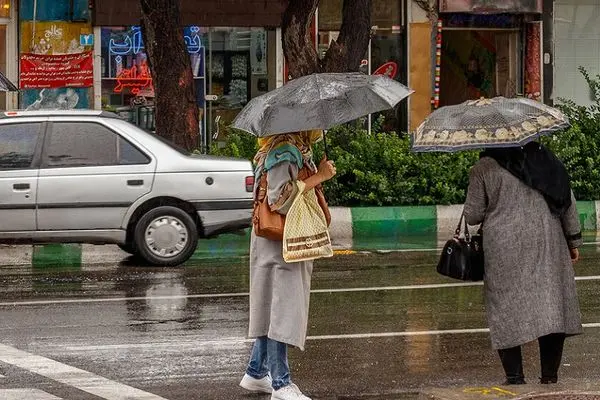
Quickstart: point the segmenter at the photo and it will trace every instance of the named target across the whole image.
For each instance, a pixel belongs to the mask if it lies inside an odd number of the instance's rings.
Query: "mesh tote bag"
[[[283,248],[283,257],[285,261],[291,263],[311,260],[333,256],[333,251],[327,221],[324,213],[319,203],[314,188],[304,193],[305,185],[302,181],[297,181],[298,193],[290,209],[287,214],[284,227]]]

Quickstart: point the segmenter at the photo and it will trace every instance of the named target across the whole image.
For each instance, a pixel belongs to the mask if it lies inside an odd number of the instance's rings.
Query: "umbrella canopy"
[[[383,75],[367,75],[359,73],[324,73],[305,76],[295,79],[283,86],[264,95],[252,99],[232,123],[232,127],[249,132],[259,137],[313,129],[327,129],[369,114],[392,108],[413,92],[409,88]]]
[[[0,74],[0,91],[10,92],[11,91],[18,91],[17,87],[7,78],[1,73]]]
[[[509,98],[498,97],[490,99],[484,99],[467,101],[459,105],[442,107],[432,113],[418,128],[412,135],[412,151],[444,151],[449,152],[463,150],[496,147],[516,147],[521,146],[545,134],[549,134],[569,127],[569,122],[565,115],[558,110],[533,100],[525,98]]]

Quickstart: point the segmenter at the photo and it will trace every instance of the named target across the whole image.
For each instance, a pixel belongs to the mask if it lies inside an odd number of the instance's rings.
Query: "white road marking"
[[[0,389],[0,398],[3,400],[62,400],[62,398],[57,397],[40,390],[34,389],[22,389]]]
[[[446,335],[480,333],[489,333],[489,328],[472,328],[470,329],[460,329],[438,330],[412,331],[389,332],[375,333],[351,334],[327,335],[310,336],[306,338],[309,340],[323,340],[346,339],[360,339],[375,338],[390,337],[413,336],[423,336]],[[600,328],[600,323],[590,323],[582,325],[585,328]]]
[[[41,300],[10,302],[0,302],[0,307],[10,307],[40,305],[65,304],[94,303],[100,303],[134,301],[159,300],[189,299],[206,298],[220,298],[243,297],[249,296],[248,292],[201,294],[183,295],[159,296],[117,297],[119,298],[90,298],[54,300]],[[357,287],[349,288],[314,289],[310,293],[336,293],[357,292],[380,291],[416,290],[423,289],[438,289],[462,287],[469,287],[482,286],[484,282],[461,282],[457,283],[422,284],[414,285],[390,286]],[[592,276],[579,276],[574,279],[577,281],[591,281],[600,280],[600,275]]]
[[[81,351],[81,352],[136,349],[167,349],[175,347],[180,351],[185,352],[187,348],[196,349],[202,346],[219,347],[228,348],[248,343],[253,343],[254,339],[239,337],[231,337],[212,340],[185,340],[179,339],[173,342],[161,342],[104,345],[88,346],[66,346],[65,349],[69,351]],[[469,334],[482,333],[489,333],[489,328],[468,328],[464,329],[434,330],[412,331],[386,332],[376,332],[351,334],[321,335],[307,336],[307,340],[329,340],[362,339],[378,338],[401,337],[428,336]],[[587,323],[582,326],[587,329],[600,328],[600,323]]]
[[[162,397],[110,380],[87,371],[80,369],[40,356],[29,353],[4,344],[0,344],[0,361],[20,368],[81,390],[107,400],[167,400]],[[40,400],[40,398],[35,398],[35,400]],[[18,397],[19,400],[24,398]]]

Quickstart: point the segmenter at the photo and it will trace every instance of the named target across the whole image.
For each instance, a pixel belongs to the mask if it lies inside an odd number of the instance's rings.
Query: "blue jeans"
[[[270,373],[272,381],[272,386],[274,390],[287,386],[291,383],[288,361],[287,344],[276,341],[264,336],[256,339],[246,373],[250,376],[256,379],[262,379]]]

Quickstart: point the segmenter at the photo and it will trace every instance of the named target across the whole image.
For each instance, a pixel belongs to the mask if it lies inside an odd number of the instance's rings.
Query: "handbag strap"
[[[457,227],[455,231],[454,238],[459,238],[460,236],[461,230],[461,226],[464,220],[464,222],[465,238],[468,243],[470,240],[470,235],[467,222],[463,212],[458,223]]]

